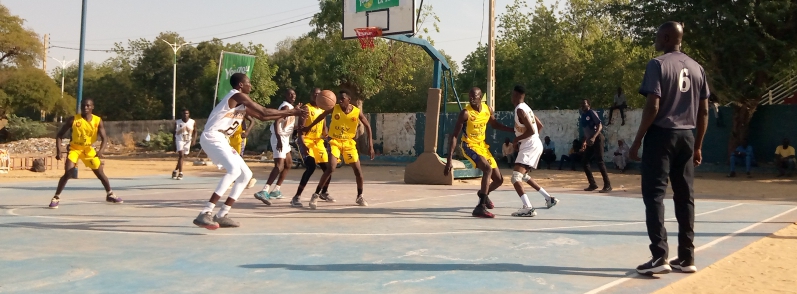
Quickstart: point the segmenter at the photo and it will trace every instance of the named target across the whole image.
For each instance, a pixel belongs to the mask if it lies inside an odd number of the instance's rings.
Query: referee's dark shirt
[[[653,124],[659,127],[669,129],[694,129],[696,125],[697,113],[700,99],[708,99],[710,93],[704,70],[699,64],[684,53],[676,51],[664,54],[649,61],[647,65],[642,84],[639,90],[640,94],[647,97],[650,93],[660,97],[659,110]]]

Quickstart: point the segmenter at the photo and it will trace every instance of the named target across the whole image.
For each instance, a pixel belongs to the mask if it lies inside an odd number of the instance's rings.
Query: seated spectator
[[[511,168],[514,164],[516,155],[515,154],[514,146],[509,138],[506,138],[504,143],[502,146],[502,153]]]
[[[616,166],[616,168],[622,172],[626,171],[627,163],[628,159],[629,147],[623,140],[618,140],[618,146],[614,153],[613,161]]]
[[[784,138],[781,146],[777,146],[775,153],[775,163],[778,168],[779,172],[778,177],[787,176],[791,177],[796,164],[795,161],[795,149],[789,145],[790,143],[788,139]]]
[[[746,173],[749,179],[751,176],[750,172],[752,163],[753,151],[752,147],[748,144],[747,140],[743,140],[740,146],[738,146],[730,157],[730,173],[727,177],[735,177],[736,175],[735,169],[737,160],[744,160],[746,169]]]
[[[562,170],[563,162],[570,162],[571,170],[575,171],[575,164],[581,162],[582,158],[581,146],[581,142],[577,139],[572,142],[572,146],[569,151],[568,155],[562,155],[560,159],[559,170]]]
[[[622,121],[621,125],[625,125],[625,115],[624,110],[628,107],[627,104],[626,98],[621,87],[617,87],[617,92],[614,96],[614,103],[610,109],[609,116],[609,121],[607,125],[611,125],[613,121],[613,116],[614,110],[619,110],[621,115]]]
[[[555,162],[556,160],[555,147],[555,143],[551,141],[549,136],[544,137],[543,149],[544,147],[543,152],[541,156],[541,160],[545,162],[547,164],[547,168],[551,170],[551,163]]]

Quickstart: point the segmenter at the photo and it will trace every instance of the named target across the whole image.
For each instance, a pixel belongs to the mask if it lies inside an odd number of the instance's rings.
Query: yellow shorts
[[[330,139],[329,143],[330,145],[330,151],[332,155],[339,159],[343,159],[346,164],[350,164],[355,163],[359,161],[359,155],[356,146],[356,142],[352,139]]]
[[[493,157],[489,150],[489,146],[484,142],[477,144],[470,144],[462,141],[461,148],[463,153],[468,160],[472,163],[474,167],[477,167],[477,160],[482,157],[490,166],[492,168],[498,168],[497,163]]]
[[[324,139],[308,138],[304,138],[298,145],[300,154],[304,157],[313,157],[316,163],[324,163],[329,162],[329,158],[328,151],[324,143]]]
[[[82,146],[70,145],[70,150],[69,150],[67,158],[71,161],[77,165],[79,159],[83,162],[85,166],[90,168],[93,170],[97,170],[101,165],[100,158],[96,157],[96,153],[95,149],[91,146]]]
[[[246,142],[246,139],[242,138],[239,136],[231,136],[229,140],[231,147],[239,154],[241,154],[243,146],[245,146]]]

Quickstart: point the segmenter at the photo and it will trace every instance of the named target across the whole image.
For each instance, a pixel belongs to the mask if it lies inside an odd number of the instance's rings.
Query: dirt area
[[[797,283],[797,275],[791,270],[797,262],[797,223],[751,245],[695,274],[658,292],[667,293],[790,292]],[[776,178],[772,176],[758,175],[752,179],[740,178],[729,179],[721,174],[701,173],[696,176],[695,191],[698,199],[780,202],[792,204],[797,203],[797,178]],[[133,177],[147,175],[158,175],[169,176],[175,165],[174,154],[161,154],[144,158],[137,156],[111,156],[104,160],[107,173],[113,184],[113,178]],[[583,172],[574,171],[540,170],[532,173],[533,177],[549,191],[578,191],[586,186]],[[610,173],[616,196],[640,197],[640,175],[633,173]],[[365,166],[367,181],[403,182],[403,166]],[[0,174],[0,183],[56,179],[62,175],[63,170],[54,170],[43,173],[35,173],[28,171],[12,171],[8,174]],[[209,175],[224,173],[213,166],[194,166],[190,160],[185,163],[184,173],[188,176]],[[273,164],[258,162],[258,156],[246,158],[257,179],[264,181]],[[335,174],[335,180],[353,179],[353,173],[345,167]],[[479,179],[457,181],[456,185],[479,185]],[[295,180],[299,178],[303,170],[292,170],[287,178]],[[501,189],[510,189],[508,175],[512,172],[506,168],[503,172],[506,184]],[[81,175],[88,175],[91,171],[81,165]]]

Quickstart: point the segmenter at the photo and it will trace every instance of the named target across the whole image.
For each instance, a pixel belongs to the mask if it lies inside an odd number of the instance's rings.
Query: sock
[[[524,206],[525,207],[532,207],[532,206],[528,197],[527,194],[524,194],[520,197],[522,202]]]
[[[270,184],[266,184],[262,189],[262,191],[264,191],[267,195],[270,191]]]
[[[107,192],[106,196],[110,196],[113,195],[113,191],[111,190],[112,191],[107,191]]]
[[[218,217],[222,217],[226,216],[229,212],[231,208],[231,206],[224,204],[221,209],[220,209],[216,215]]]
[[[174,170],[175,173],[179,171],[178,170]]]
[[[544,196],[545,200],[550,200],[551,197],[550,194],[547,193],[544,188],[541,187],[540,190],[538,190],[539,193]]]
[[[211,202],[207,202],[206,206],[202,209],[201,213],[205,213],[212,212],[216,205],[215,204]]]
[[[60,199],[60,195],[54,195],[54,197],[52,198],[59,199]]]
[[[281,186],[280,185],[276,185],[275,189],[273,190],[276,191],[280,191]]]

